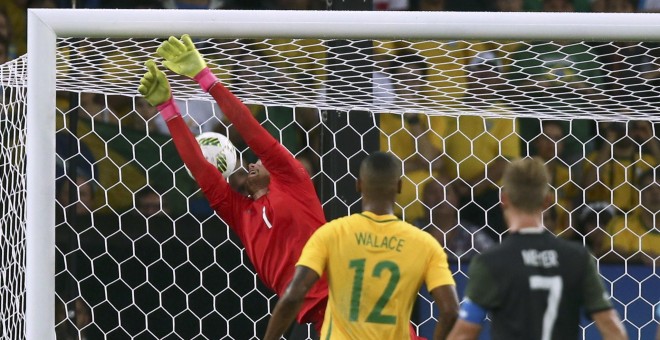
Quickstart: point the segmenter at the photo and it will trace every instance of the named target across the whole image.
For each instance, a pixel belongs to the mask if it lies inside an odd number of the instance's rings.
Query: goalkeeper
[[[279,296],[283,294],[294,273],[296,263],[306,242],[316,229],[325,223],[324,213],[312,182],[304,167],[274,138],[259,124],[245,105],[218,81],[194,46],[189,36],[185,35],[180,40],[172,36],[157,49],[157,54],[165,59],[163,65],[174,72],[195,79],[204,91],[210,93],[247,144],[260,160],[248,166],[247,186],[248,198],[231,189],[223,175],[203,157],[200,147],[183,119],[173,99],[169,84],[163,72],[159,70],[153,60],[147,62],[148,71],[143,77],[138,90],[152,106],[157,106],[171,133],[176,149],[208,200],[211,206],[239,237],[258,275],[265,285]],[[316,330],[320,330],[326,306],[328,293],[326,280],[322,279],[306,295],[303,306],[296,319],[300,323],[313,323]]]

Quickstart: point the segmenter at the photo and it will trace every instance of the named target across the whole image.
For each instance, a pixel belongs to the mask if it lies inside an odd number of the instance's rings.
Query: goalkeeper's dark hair
[[[401,161],[392,154],[378,151],[366,157],[362,162],[360,168],[360,179],[362,183],[362,193],[373,197],[392,198],[398,193],[398,183],[402,174],[402,168]]]
[[[543,161],[539,158],[526,158],[514,161],[507,165],[503,175],[503,186],[502,190],[506,193],[512,206],[517,209],[527,213],[535,213],[543,210],[549,190],[549,175]]]

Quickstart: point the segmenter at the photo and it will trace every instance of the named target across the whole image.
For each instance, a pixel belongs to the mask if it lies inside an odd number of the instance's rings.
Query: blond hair
[[[538,158],[526,158],[514,161],[507,165],[503,175],[503,192],[506,193],[512,206],[517,209],[529,213],[534,213],[544,209],[545,200],[549,190],[549,175],[543,161]]]

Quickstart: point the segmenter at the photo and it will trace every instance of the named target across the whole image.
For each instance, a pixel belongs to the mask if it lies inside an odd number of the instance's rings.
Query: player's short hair
[[[379,190],[377,189],[389,190],[393,187],[397,186],[402,173],[402,168],[401,161],[392,154],[379,151],[369,154],[362,162],[360,168],[360,178],[362,182],[372,190]]]
[[[549,189],[549,175],[543,161],[538,158],[526,158],[514,161],[507,165],[503,175],[503,186],[502,190],[506,193],[512,206],[524,212],[533,213],[543,209],[544,205]]]

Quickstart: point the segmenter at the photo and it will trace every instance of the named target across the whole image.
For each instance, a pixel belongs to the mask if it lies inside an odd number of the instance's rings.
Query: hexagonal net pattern
[[[195,43],[215,74],[252,110],[254,116],[293,154],[307,165],[326,209],[335,206],[347,213],[359,209],[359,199],[348,199],[337,192],[354,184],[357,169],[355,160],[378,148],[398,155],[404,167],[403,184],[395,211],[401,218],[433,234],[445,248],[460,286],[465,283],[470,257],[501,241],[507,228],[499,204],[500,179],[503,166],[512,159],[531,156],[542,158],[550,169],[552,201],[545,214],[544,226],[558,235],[587,245],[597,258],[602,275],[632,337],[643,338],[654,331],[653,310],[660,298],[655,264],[660,253],[657,218],[660,207],[658,115],[660,47],[647,42],[522,41],[410,40],[222,39],[195,36]],[[56,83],[58,94],[56,141],[56,330],[59,336],[98,338],[247,339],[262,336],[276,298],[261,285],[238,239],[208,205],[194,181],[188,176],[161,116],[136,93],[146,60],[153,58],[161,39],[58,38]],[[24,213],[21,207],[24,197],[21,147],[24,143],[23,74],[9,72],[25,61],[21,58],[1,68],[5,97],[2,109],[3,196],[2,265],[4,277],[20,277]],[[229,180],[234,189],[245,194],[246,165],[256,159],[214,101],[191,81],[168,73],[174,94],[193,133],[215,131],[228,135],[238,148],[241,164]],[[434,326],[431,299],[423,293],[413,320],[422,335]],[[3,281],[2,305],[22,304],[21,282]],[[3,315],[3,329],[22,327],[19,307],[14,314]],[[330,123],[332,115],[346,116],[348,124],[337,126]],[[358,153],[345,148],[347,141],[357,145]],[[584,324],[585,338],[596,328]],[[352,125],[352,117],[369,117]]]
[[[8,339],[14,335],[21,335],[24,327],[25,295],[25,226],[26,218],[25,203],[26,197],[25,168],[26,108],[25,104],[26,98],[26,67],[25,58],[20,58],[11,63],[0,65],[0,183],[2,183],[0,191],[0,291],[0,337]]]

